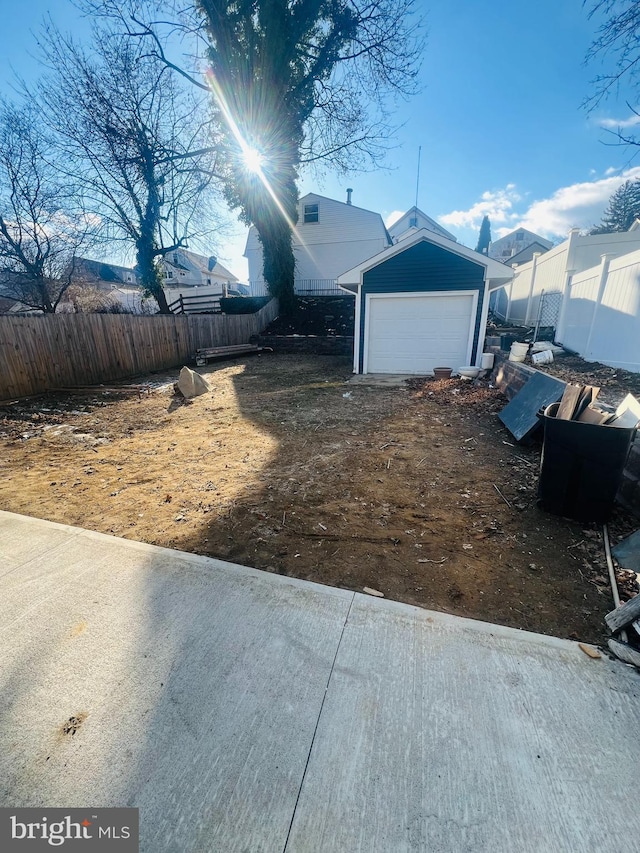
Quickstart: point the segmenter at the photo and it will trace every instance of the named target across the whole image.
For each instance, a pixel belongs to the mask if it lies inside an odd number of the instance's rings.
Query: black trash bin
[[[637,429],[592,424],[555,418],[560,403],[554,403],[546,408],[542,416],[544,424],[544,439],[538,493],[538,503],[544,509],[552,513],[581,521],[605,522],[609,518],[628,454]]]

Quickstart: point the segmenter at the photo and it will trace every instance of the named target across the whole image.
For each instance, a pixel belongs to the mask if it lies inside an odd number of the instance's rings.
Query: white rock
[[[211,390],[207,381],[199,374],[185,366],[181,370],[177,386],[179,390],[186,399],[190,399],[205,393]]]

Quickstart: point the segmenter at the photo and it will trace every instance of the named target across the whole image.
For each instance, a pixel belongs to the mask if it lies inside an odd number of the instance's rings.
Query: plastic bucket
[[[554,359],[552,350],[544,350],[532,354],[531,359],[533,364],[540,365],[551,363]]]
[[[524,361],[529,349],[529,344],[525,343],[515,342],[511,344],[509,360],[517,362],[524,362]]]
[[[493,369],[494,363],[494,359],[495,357],[493,353],[482,353],[482,360],[481,365],[482,369],[489,370]]]
[[[544,423],[544,438],[538,492],[539,506],[552,513],[580,521],[604,522],[609,518],[628,454],[637,429],[590,424],[556,418],[559,402],[546,407],[542,416]]]

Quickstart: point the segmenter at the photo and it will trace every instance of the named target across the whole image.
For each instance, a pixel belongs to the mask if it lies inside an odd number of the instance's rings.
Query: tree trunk
[[[163,283],[159,268],[156,264],[156,251],[153,243],[144,237],[140,237],[136,242],[136,255],[141,285],[144,291],[155,298],[158,304],[161,314],[171,314],[163,288]]]
[[[292,234],[290,226],[282,216],[275,217],[265,217],[264,221],[255,223],[262,246],[263,252],[263,273],[270,294],[279,300],[280,313],[284,315],[292,313],[295,304],[294,285],[295,261],[292,245]]]
[[[296,182],[296,170],[292,160],[285,166],[280,164],[276,175],[266,175],[278,200],[277,205],[271,196],[261,187],[261,203],[254,204],[251,219],[257,230],[263,250],[263,274],[270,294],[279,299],[280,314],[285,315],[292,313],[296,303],[294,287],[295,271],[295,258],[292,245],[292,228],[296,225],[298,196]]]

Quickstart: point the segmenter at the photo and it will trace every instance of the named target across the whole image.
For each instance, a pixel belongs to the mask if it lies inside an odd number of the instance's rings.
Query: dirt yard
[[[0,508],[164,546],[212,556],[274,572],[356,590],[371,587],[404,602],[550,634],[598,642],[605,636],[603,616],[612,607],[600,531],[542,513],[535,505],[539,448],[517,447],[496,416],[506,401],[495,389],[462,381],[414,380],[400,387],[371,387],[344,383],[351,375],[347,358],[262,355],[202,368],[214,390],[188,404],[172,395],[177,372],[143,377],[151,393],[125,387],[50,394],[0,407]],[[620,512],[612,522],[612,538],[627,534],[635,525]]]

